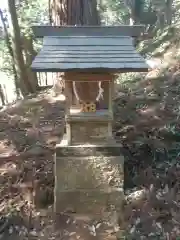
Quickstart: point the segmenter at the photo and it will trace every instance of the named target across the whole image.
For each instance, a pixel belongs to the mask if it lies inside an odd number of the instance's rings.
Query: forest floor
[[[114,115],[115,119],[113,128],[114,136],[122,142],[125,159],[125,185],[126,201],[124,205],[124,221],[119,224],[125,229],[126,239],[178,239],[180,235],[180,193],[179,189],[180,179],[180,126],[179,122],[180,112],[180,82],[180,66],[178,50],[180,48],[176,43],[176,38],[171,46],[168,39],[164,39],[167,35],[158,37],[159,45],[156,38],[148,46],[146,42],[146,47],[155,45],[155,52],[146,49],[146,52],[151,52],[151,56],[161,61],[161,66],[151,71],[146,75],[128,75],[122,76],[114,102]],[[0,112],[0,209],[1,213],[0,224],[0,239],[74,239],[92,239],[93,235],[87,235],[87,231],[83,229],[85,236],[80,236],[75,226],[81,229],[90,222],[86,219],[80,220],[67,215],[62,215],[58,222],[58,231],[53,221],[54,217],[52,211],[54,178],[53,173],[53,153],[55,145],[61,140],[64,130],[64,102],[54,97],[51,89],[7,107]],[[87,229],[90,233],[100,223],[92,223]],[[72,227],[70,232],[63,226],[64,218],[66,223],[70,223]],[[144,47],[141,53],[145,52]]]

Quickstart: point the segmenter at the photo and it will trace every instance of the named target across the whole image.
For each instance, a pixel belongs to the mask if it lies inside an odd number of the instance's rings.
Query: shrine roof
[[[99,27],[99,35],[96,27],[96,34],[93,34],[92,28],[80,27],[76,27],[72,28],[74,32],[71,33],[71,31],[65,28],[67,32],[63,34],[63,30],[61,35],[56,32],[47,33],[47,36],[44,32],[43,39],[43,44],[42,48],[35,58],[33,62],[31,67],[33,71],[42,72],[53,72],[80,71],[101,71],[124,72],[142,72],[147,71],[149,67],[143,58],[135,49],[132,36],[129,32],[125,31],[124,34],[116,32],[113,27],[111,28],[107,28],[108,31],[102,31],[103,27]],[[74,29],[80,29],[79,32]],[[86,30],[83,35],[83,29]],[[92,31],[88,31],[89,28]]]

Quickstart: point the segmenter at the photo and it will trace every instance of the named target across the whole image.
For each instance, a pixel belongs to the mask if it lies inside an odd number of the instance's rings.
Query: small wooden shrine
[[[35,58],[32,64],[32,69],[37,72],[63,72],[64,74],[66,101],[66,140],[56,146],[55,163],[55,201],[54,205],[56,214],[70,209],[74,212],[79,213],[101,214],[115,208],[118,212],[120,210],[123,197],[123,182],[124,178],[123,171],[123,157],[120,145],[115,142],[112,134],[113,106],[114,83],[118,73],[127,72],[144,72],[148,70],[148,66],[143,58],[136,52],[133,41],[133,37],[139,36],[143,30],[143,26],[123,26],[113,27],[109,26],[103,27],[84,26],[78,27],[60,27],[45,26],[33,28],[36,37],[43,37],[43,45],[41,50]]]
[[[32,65],[32,69],[36,71],[51,72],[64,72],[65,88],[66,99],[67,103],[66,111],[67,145],[75,145],[84,143],[95,144],[111,142],[113,140],[112,135],[112,122],[113,118],[112,105],[112,98],[114,90],[114,82],[116,79],[116,74],[121,72],[138,71],[147,71],[148,67],[144,60],[135,50],[132,37],[139,35],[142,30],[142,26],[122,26],[118,27],[34,27],[35,36],[43,37],[43,45],[42,49],[36,57]]]

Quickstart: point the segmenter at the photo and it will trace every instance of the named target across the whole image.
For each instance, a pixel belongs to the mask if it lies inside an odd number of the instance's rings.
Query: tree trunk
[[[31,83],[31,87],[34,93],[38,90],[38,80],[37,75],[34,71],[33,73],[30,67],[32,63],[34,56],[37,54],[33,47],[33,41],[31,36],[27,37],[29,38],[25,37],[23,39],[24,47],[26,63],[28,78],[29,82]]]
[[[8,0],[8,4],[9,10],[12,26],[12,36],[13,34],[12,43],[14,56],[15,64],[17,75],[20,81],[20,88],[23,95],[23,96],[27,95],[31,92],[33,92],[33,91],[30,84],[28,80],[28,76],[26,67],[23,56],[22,50],[21,35],[18,21],[16,9],[15,4],[15,0]]]
[[[161,11],[157,12],[157,24],[156,28],[159,29],[163,29],[165,25],[165,16],[164,12],[159,12]]]
[[[49,16],[51,25],[55,26],[68,25],[99,25],[100,23],[100,18],[97,9],[97,1],[95,0],[49,0]],[[58,86],[58,88],[62,88],[61,92],[64,90],[65,84],[61,73],[60,73],[56,75],[57,77],[57,81],[59,81]]]
[[[132,25],[139,24],[141,15],[143,11],[144,7],[144,1],[142,0],[124,0],[124,2],[126,6],[129,10],[129,24]]]
[[[10,56],[12,61],[12,68],[14,77],[14,81],[15,85],[17,98],[21,97],[20,96],[20,90],[19,81],[16,70],[15,66],[15,62],[14,55],[10,39],[7,28],[4,16],[3,17],[3,13],[1,9],[0,10],[0,17],[3,27],[3,28],[5,35],[5,40],[9,53]]]
[[[172,23],[172,8],[173,0],[167,0],[166,3],[166,20],[168,25],[171,25]]]
[[[129,12],[129,25],[134,25],[135,24],[134,13],[134,9],[133,11],[134,7],[135,0],[124,0],[124,3],[127,8],[128,8]]]
[[[97,9],[97,4],[96,0],[74,0],[70,1],[71,0],[67,1],[67,9],[68,15],[67,24],[70,25],[98,25],[100,24],[100,20],[99,15]],[[73,10],[76,9],[75,11]]]
[[[51,25],[57,26],[64,25],[95,25],[100,24],[100,20],[99,15],[97,9],[97,4],[96,0],[49,0],[49,16]]]
[[[4,92],[3,89],[2,85],[0,83],[0,97],[2,106],[6,105]]]

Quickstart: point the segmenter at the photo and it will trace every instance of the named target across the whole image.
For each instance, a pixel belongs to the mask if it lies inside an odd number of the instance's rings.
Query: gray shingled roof
[[[43,39],[43,46],[41,50],[35,58],[32,64],[32,70],[39,72],[52,72],[86,70],[102,70],[119,72],[120,71],[130,71],[139,72],[147,71],[148,66],[143,58],[136,51],[133,45],[133,41],[132,37],[128,36],[50,36],[52,37],[46,36]]]

